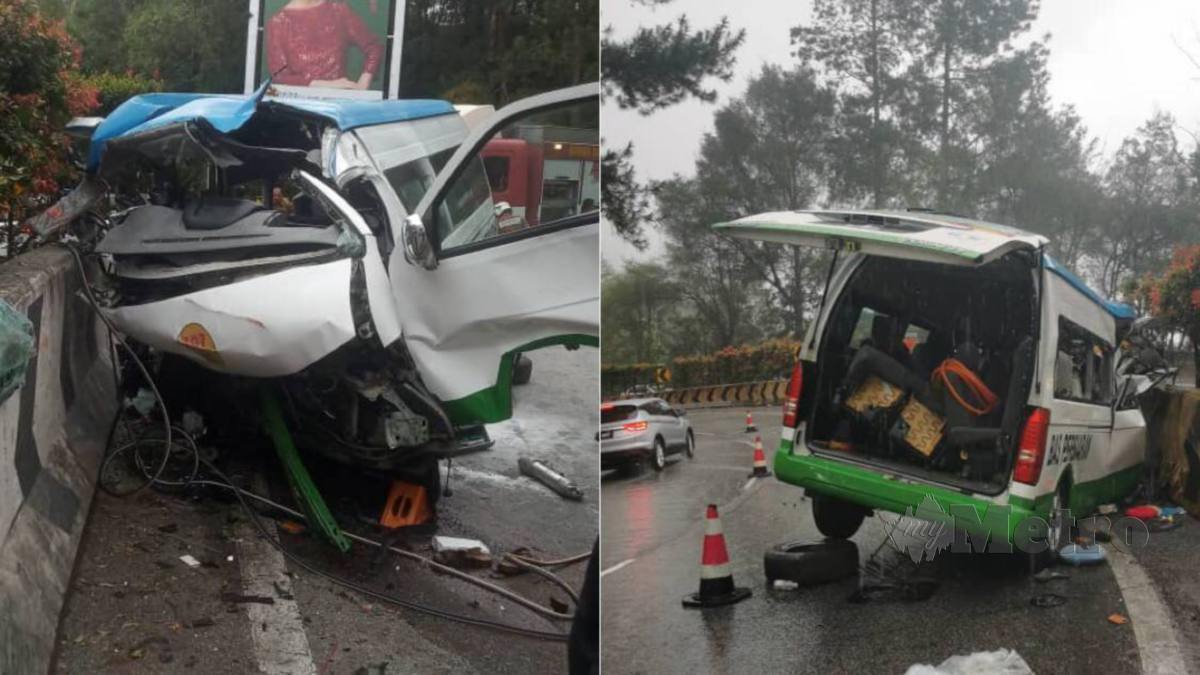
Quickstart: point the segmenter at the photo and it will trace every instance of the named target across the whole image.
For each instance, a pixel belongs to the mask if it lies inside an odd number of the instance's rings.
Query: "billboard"
[[[403,24],[404,0],[250,0],[245,91],[250,93],[269,76],[278,95],[314,98],[345,98],[368,99],[395,98],[398,94],[399,71]]]

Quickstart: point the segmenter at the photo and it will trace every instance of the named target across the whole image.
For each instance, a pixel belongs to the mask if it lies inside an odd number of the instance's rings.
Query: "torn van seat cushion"
[[[33,354],[35,341],[33,327],[29,319],[0,298],[0,404],[23,384],[24,378],[28,363]]]

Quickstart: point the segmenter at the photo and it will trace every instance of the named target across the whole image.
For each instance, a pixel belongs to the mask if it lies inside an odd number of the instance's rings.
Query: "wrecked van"
[[[814,211],[765,213],[714,226],[717,231],[733,237],[829,249],[833,257],[821,306],[806,335],[789,384],[774,470],[780,480],[803,487],[812,498],[814,522],[826,537],[852,537],[872,509],[928,517],[949,514],[955,527],[1010,543],[1024,522],[1050,522],[1045,541],[1056,547],[1067,539],[1070,523],[1050,516],[1065,508],[1080,514],[1129,494],[1139,481],[1146,444],[1145,423],[1134,392],[1117,370],[1115,351],[1135,316],[1130,307],[1103,299],[1046,253],[1046,238],[1000,225],[926,212]]]
[[[255,427],[256,384],[270,381],[298,446],[349,464],[386,471],[420,466],[437,481],[436,460],[491,446],[484,425],[512,416],[511,389],[521,353],[550,345],[598,346],[598,186],[585,181],[598,172],[598,85],[592,83],[536,96],[501,108],[470,126],[452,104],[433,100],[333,101],[269,98],[265,87],[251,96],[153,94],[135,97],[91,126],[86,180],[76,191],[33,225],[42,234],[89,211],[103,213],[89,239],[102,273],[93,280],[100,311],[120,331],[151,350],[172,419],[196,412],[209,429]],[[525,171],[484,159],[490,145],[519,143],[532,161],[557,161]],[[522,217],[501,226],[500,219],[512,211],[494,195],[516,181],[528,186]],[[554,179],[552,210],[541,197],[542,182]]]

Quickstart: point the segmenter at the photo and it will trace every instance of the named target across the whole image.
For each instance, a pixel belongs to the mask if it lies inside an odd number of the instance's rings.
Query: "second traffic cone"
[[[755,441],[755,447],[753,457],[753,468],[750,477],[767,477],[772,475],[766,464],[765,455],[762,444],[761,436],[756,436]]]
[[[746,425],[745,432],[748,433],[757,431],[757,428],[754,423],[751,411],[747,411],[746,416]]]
[[[732,604],[752,596],[749,588],[735,587],[729,565],[729,558],[716,505],[708,504],[706,512],[706,525],[702,551],[701,572],[699,591],[684,597],[682,603],[684,607],[708,607]]]

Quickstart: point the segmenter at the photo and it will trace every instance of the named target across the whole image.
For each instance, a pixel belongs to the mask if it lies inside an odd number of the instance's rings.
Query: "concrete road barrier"
[[[70,252],[50,246],[16,258],[0,266],[0,298],[32,321],[37,347],[28,364],[23,385],[0,404],[0,673],[45,673],[50,666],[58,622],[96,484],[108,428],[115,411],[115,387],[106,332],[80,292],[81,286]]]
[[[781,405],[786,395],[788,380],[771,380],[755,382],[711,385],[668,390],[660,393],[660,397],[669,403],[685,407],[697,407],[739,405]]]

